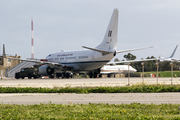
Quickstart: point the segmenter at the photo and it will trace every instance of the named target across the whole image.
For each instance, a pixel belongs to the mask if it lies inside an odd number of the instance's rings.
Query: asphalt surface
[[[52,103],[59,104],[80,104],[99,103],[118,104],[129,104],[133,103],[152,104],[150,103],[157,104],[162,104],[160,103],[167,104],[180,104],[180,93],[103,93],[79,94],[74,94],[76,93],[70,94],[71,93],[60,94],[54,93],[56,94],[44,94],[34,93],[36,94],[28,93],[22,94],[0,94],[0,104],[22,104],[27,105],[27,104],[31,105],[32,104],[42,104],[40,103],[48,104]]]
[[[89,87],[104,86],[102,87],[109,86],[127,86],[128,84],[128,78],[97,78],[93,79],[87,78],[76,79],[78,78],[70,79],[29,79],[7,79],[3,78],[5,79],[0,80],[0,86],[3,87],[46,87],[50,88],[59,87]],[[170,83],[177,85],[175,84],[180,84],[180,78],[173,78],[171,83],[171,78],[158,78],[158,84],[172,84]],[[143,80],[142,78],[130,78],[129,80],[129,84],[132,85],[138,84],[142,84]],[[157,78],[144,78],[144,83],[147,84],[157,84]]]
[[[47,104],[51,103],[62,104],[79,104],[98,103],[119,104],[124,104],[137,103],[152,104],[150,103],[157,104],[165,103],[168,104],[180,104],[180,93],[104,93],[78,94],[72,93],[71,95],[70,93],[64,94],[61,93],[57,94],[50,94],[44,93],[46,94],[34,93],[24,93],[22,94],[0,94],[0,104],[25,104],[23,105],[32,104],[38,104],[43,103]],[[103,78],[97,79],[99,78],[93,79],[80,79],[74,78],[76,79],[30,79],[32,80],[26,79],[22,80],[22,79],[17,80],[15,79],[4,79],[0,80],[0,86],[3,87],[46,87],[50,88],[59,87],[86,87],[107,86],[124,86],[128,85],[128,78]],[[171,78],[158,78],[158,83],[161,84],[180,84],[180,78],[173,78],[171,81]],[[129,80],[130,85],[137,84],[142,84],[142,78],[130,78]],[[155,78],[144,78],[144,83],[147,84],[157,84],[157,79]]]

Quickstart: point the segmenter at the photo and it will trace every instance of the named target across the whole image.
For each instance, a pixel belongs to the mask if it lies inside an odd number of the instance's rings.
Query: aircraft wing
[[[116,53],[120,53],[132,51],[144,49],[153,48],[155,46],[149,46],[151,47],[146,47],[142,48],[132,49],[126,50],[116,51]]]
[[[174,58],[164,58],[160,57],[156,59],[162,62],[164,61],[175,62],[180,62],[180,59]]]
[[[180,60],[175,58],[171,58],[172,61],[175,62],[180,62]]]
[[[136,60],[124,61],[113,62],[109,62],[106,64],[113,64],[122,63],[126,63],[139,62],[149,61],[158,60],[156,59],[144,59],[142,60]]]
[[[11,58],[7,58],[10,59],[22,61],[32,62],[42,64],[48,64],[49,66],[53,66],[66,67],[72,68],[73,67],[69,66],[66,65],[53,62],[42,61],[35,59],[25,59]]]

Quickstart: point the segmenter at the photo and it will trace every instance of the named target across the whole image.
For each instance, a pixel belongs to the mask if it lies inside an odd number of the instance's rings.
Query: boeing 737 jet
[[[100,72],[100,68],[102,67],[112,59],[117,53],[121,53],[126,52],[137,50],[149,48],[152,48],[150,47],[134,49],[127,50],[117,51],[117,45],[118,25],[118,13],[119,13],[118,9],[114,9],[113,13],[112,15],[103,40],[97,47],[93,48],[85,46],[82,47],[88,49],[88,50],[77,51],[63,52],[58,52],[49,54],[46,58],[47,59],[40,60],[36,60],[30,59],[32,60],[22,59],[17,59],[15,60],[19,60],[44,64],[39,68],[39,72],[41,75],[50,76],[52,79],[55,75],[59,75],[56,77],[64,77],[69,78],[69,72],[73,72],[77,73],[83,71],[85,71],[90,77],[90,78],[94,77],[95,79]],[[60,73],[61,74],[56,74],[56,73]]]

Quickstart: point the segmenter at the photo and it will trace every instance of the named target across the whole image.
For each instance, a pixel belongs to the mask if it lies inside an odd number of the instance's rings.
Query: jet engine
[[[39,66],[39,74],[44,76],[51,75],[54,73],[54,68],[52,68],[46,64],[44,66],[43,64],[40,68]]]

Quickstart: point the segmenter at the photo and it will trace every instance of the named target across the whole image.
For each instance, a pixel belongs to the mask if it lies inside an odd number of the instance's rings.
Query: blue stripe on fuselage
[[[62,64],[73,64],[86,63],[95,63],[106,62],[110,62],[107,60],[105,61],[88,61],[76,62],[71,62],[59,63]]]

